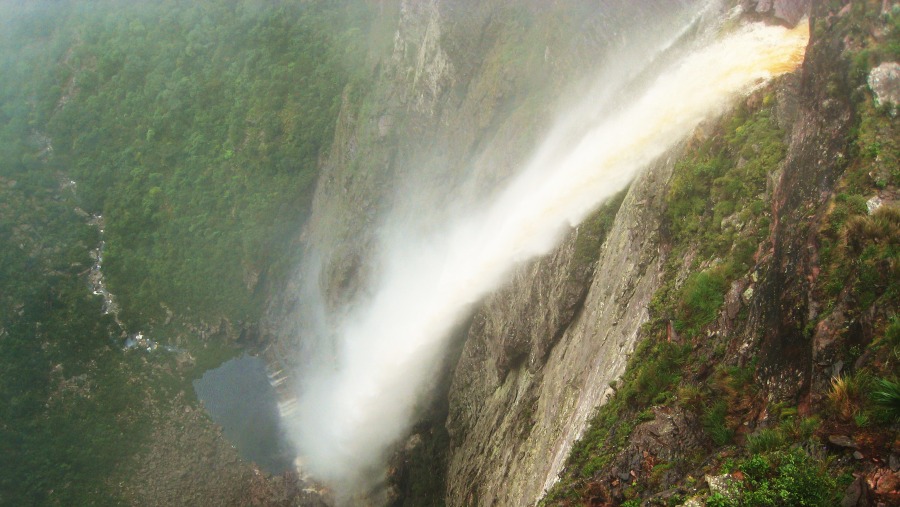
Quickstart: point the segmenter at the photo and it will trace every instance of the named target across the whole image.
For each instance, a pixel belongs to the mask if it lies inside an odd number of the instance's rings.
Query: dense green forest
[[[164,1],[160,2],[72,1],[21,2],[0,0],[0,423],[0,505],[91,505],[124,503],[114,482],[127,472],[119,468],[145,441],[151,408],[167,404],[206,365],[199,355],[193,369],[177,369],[172,355],[122,349],[122,333],[112,316],[102,314],[102,298],[92,295],[86,278],[101,234],[87,223],[88,214],[103,214],[106,222],[105,280],[121,303],[120,317],[128,331],[153,331],[169,307],[187,322],[256,319],[262,306],[263,287],[286,273],[297,233],[309,206],[319,159],[329,146],[344,86],[359,75],[360,57],[347,49],[359,47],[366,7],[358,2],[263,3],[252,1]]]
[[[363,17],[362,7],[332,2],[264,5],[257,2],[192,2],[168,1],[125,5],[115,2],[67,2],[15,8],[4,31],[3,98],[3,161],[18,161],[18,171],[29,171],[38,161],[33,149],[15,152],[39,133],[52,140],[53,162],[77,182],[82,208],[106,216],[108,227],[107,277],[112,291],[119,294],[126,323],[137,326],[164,314],[161,305],[207,319],[251,317],[260,302],[256,290],[261,279],[284,274],[284,254],[309,204],[319,154],[329,145],[343,87],[359,62],[346,48],[359,47],[360,31],[347,28]]]

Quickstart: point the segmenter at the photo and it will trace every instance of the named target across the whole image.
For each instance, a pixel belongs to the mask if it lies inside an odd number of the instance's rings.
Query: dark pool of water
[[[265,471],[275,474],[291,469],[293,465],[293,453],[284,436],[277,405],[277,397],[267,378],[265,364],[261,359],[251,356],[244,356],[227,361],[216,369],[207,371],[202,377],[193,383],[196,394],[213,420],[222,426],[224,434],[246,460],[253,461]]]

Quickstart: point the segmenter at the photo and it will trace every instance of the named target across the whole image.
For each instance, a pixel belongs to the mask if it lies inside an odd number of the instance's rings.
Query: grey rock
[[[856,449],[857,447],[854,441],[850,438],[844,435],[829,435],[828,438],[829,443],[839,447]]]
[[[886,105],[891,104],[896,105],[900,104],[900,64],[893,62],[886,62],[871,70],[868,79],[868,83],[875,95],[876,103],[880,105]]]
[[[769,16],[793,26],[797,25],[803,18],[809,14],[811,4],[811,0],[745,0],[744,5],[745,10],[754,11],[759,14]]]
[[[866,203],[868,215],[872,215],[875,211],[881,207],[883,203],[882,199],[878,196],[871,197]]]
[[[869,499],[869,493],[867,484],[862,477],[857,477],[850,485],[845,492],[845,495],[841,503],[841,507],[866,507],[871,505],[871,501]]]
[[[728,474],[714,476],[708,475],[704,476],[709,488],[712,493],[719,493],[727,498],[731,498],[734,483],[734,479]]]

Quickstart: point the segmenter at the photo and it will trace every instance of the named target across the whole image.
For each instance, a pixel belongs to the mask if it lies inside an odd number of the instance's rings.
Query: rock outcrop
[[[553,254],[519,271],[513,283],[489,300],[477,314],[455,372],[450,392],[450,414],[447,425],[452,437],[447,500],[450,505],[532,505],[553,482],[564,465],[569,452],[596,407],[610,391],[610,383],[622,373],[640,327],[647,317],[646,307],[658,283],[660,271],[656,222],[659,211],[659,190],[666,182],[672,167],[664,162],[635,181],[624,201],[597,260],[584,303],[576,307],[579,278],[570,276],[578,269],[573,247],[578,231]],[[506,357],[519,357],[520,361],[504,362]],[[558,283],[572,279],[572,287]]]
[[[811,0],[744,0],[742,5],[746,11],[774,19],[789,26],[793,26],[800,22],[804,17],[809,15],[812,2]]]

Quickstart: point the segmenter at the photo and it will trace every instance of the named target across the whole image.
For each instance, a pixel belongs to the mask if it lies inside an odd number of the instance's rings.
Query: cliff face
[[[487,299],[461,334],[459,356],[452,354],[436,393],[438,399],[394,461],[395,502],[411,505],[532,505],[563,475],[563,484],[550,501],[574,497],[609,505],[683,484],[686,477],[709,470],[721,445],[779,423],[769,402],[798,407],[804,417],[824,410],[834,362],[845,356],[846,344],[877,343],[894,311],[894,293],[881,289],[865,305],[853,296],[825,297],[821,274],[838,261],[823,259],[823,229],[831,226],[838,192],[876,193],[880,203],[894,204],[896,178],[848,184],[847,167],[860,166],[853,129],[859,107],[872,99],[850,76],[849,57],[896,35],[879,20],[855,26],[874,32],[875,41],[845,35],[857,9],[883,9],[848,1],[847,7],[816,5],[812,14],[813,40],[802,69],[749,98],[734,115],[697,133],[692,141],[636,178],[626,193],[574,230],[554,252],[521,268],[504,288]],[[310,257],[323,260],[302,274],[326,295],[323,314],[325,322],[364,285],[373,231],[388,210],[396,216],[424,216],[422,228],[449,207],[473,200],[502,182],[525,157],[553,108],[546,102],[560,86],[586,78],[579,63],[610,48],[607,34],[584,16],[589,2],[433,2],[382,2],[370,63],[372,91],[347,90],[332,152],[325,162],[305,238]],[[632,352],[652,365],[658,357],[637,346],[676,348],[671,380],[649,396],[611,387],[625,372]],[[702,386],[723,383],[723,368],[749,372],[751,395],[725,410],[727,441],[711,435],[703,403],[718,403],[725,388],[707,393]],[[689,217],[678,216],[679,180],[703,157],[719,160],[730,169],[708,184],[706,205]],[[746,13],[793,26],[810,10],[808,1],[742,2]],[[598,426],[596,407],[619,398],[622,420],[595,443],[575,443]],[[700,299],[720,299],[709,318],[697,317],[687,294],[708,277],[719,288]],[[759,172],[724,206],[721,188],[749,165]],[[891,138],[895,123],[869,110],[880,144]],[[623,380],[628,389],[643,376],[634,360]],[[410,485],[423,469],[431,476],[427,489]],[[691,404],[678,382],[700,392]],[[828,431],[846,430],[844,421],[826,424]],[[396,199],[397,189],[418,194],[412,199]],[[653,464],[678,463],[656,474]],[[691,220],[702,224],[696,230],[678,222]],[[885,261],[890,274],[896,271],[896,259]],[[876,360],[873,374],[889,372]]]
[[[596,260],[578,258],[576,244],[587,231],[579,228],[551,255],[519,271],[512,283],[494,296],[480,309],[470,330],[450,388],[450,414],[447,423],[451,438],[447,501],[452,505],[526,505],[534,503],[555,479],[591,414],[608,393],[610,382],[621,375],[642,323],[647,319],[647,307],[660,279],[658,220],[660,209],[660,189],[668,178],[672,165],[663,163],[636,179],[618,210],[610,210],[615,218]]]
[[[883,464],[897,458],[896,413],[887,408],[876,386],[896,385],[896,276],[895,242],[882,235],[896,225],[896,177],[884,177],[882,161],[896,158],[894,106],[877,107],[877,87],[866,84],[898,55],[884,46],[897,40],[896,7],[879,1],[814,4],[810,21],[813,34],[803,67],[745,103],[711,131],[712,138],[693,140],[685,151],[665,189],[663,211],[656,219],[662,270],[646,323],[636,339],[645,349],[636,351],[608,406],[600,410],[570,458],[562,480],[545,503],[617,505],[625,501],[693,505],[766,505],[768,501],[786,505],[888,505],[898,500],[897,470]],[[702,187],[700,168],[709,159],[744,168],[755,165],[754,155],[762,160],[767,182],[755,190],[757,203],[743,209],[740,197],[728,192],[731,169],[713,180],[705,211],[682,207],[684,181]],[[782,475],[809,474],[807,487],[777,485]],[[772,2],[760,2],[758,12],[786,22]],[[782,134],[782,141],[755,136],[764,129]],[[871,223],[871,235],[859,236],[855,229]],[[888,279],[864,278],[868,269]],[[785,463],[792,460],[801,467],[788,472]],[[781,487],[778,499],[763,490]],[[707,474],[703,484],[692,479]],[[699,210],[699,227],[692,225]]]
[[[296,300],[283,303],[284,312],[302,315],[300,321],[288,319],[283,339],[269,350],[273,363],[292,356],[278,351],[305,349],[303,326],[330,327],[343,305],[353,299],[370,275],[367,256],[376,241],[373,234],[389,212],[393,219],[421,224],[423,230],[441,222],[442,212],[457,210],[495,190],[530,155],[538,138],[552,122],[562,90],[580,91],[595,69],[583,62],[610,59],[618,48],[639,42],[638,33],[613,33],[616,23],[632,23],[626,14],[635,10],[613,5],[600,17],[592,2],[383,2],[378,5],[381,18],[374,22],[368,71],[370,82],[345,92],[333,148],[324,162],[304,237],[309,261],[288,292]],[[511,287],[492,299],[475,318],[460,364],[447,366],[455,372],[449,392],[450,422],[433,421],[441,431],[452,435],[453,450],[426,459],[443,461],[450,455],[453,502],[467,502],[472,493],[461,482],[466,477],[496,472],[495,481],[479,481],[478,488],[495,488],[498,499],[533,501],[562,465],[569,445],[619,370],[642,317],[656,268],[654,248],[645,234],[653,235],[644,211],[629,210],[629,219],[620,221],[611,234],[617,248],[597,270],[604,275],[592,278],[600,230],[579,230],[566,243],[566,247],[519,273]],[[581,322],[577,330],[569,331],[582,308],[593,278],[597,287],[591,291],[591,314],[623,295],[634,301],[626,311],[604,312],[604,318]],[[527,443],[500,443],[489,422],[501,420],[510,436],[520,435],[522,422],[544,420]],[[667,19],[664,15],[677,7],[662,3],[639,10],[648,30]],[[579,371],[585,376],[556,394],[564,371]],[[492,391],[503,390],[482,414],[468,411],[472,404],[482,404]],[[496,489],[506,472],[500,465],[515,467],[517,480]],[[643,206],[654,200],[644,189],[626,198]],[[589,363],[605,357],[595,368],[571,365],[563,357],[576,357]],[[664,167],[643,178],[659,186],[666,179]],[[542,453],[554,453],[552,472],[536,459]],[[549,384],[542,381],[545,362],[552,362]],[[310,302],[313,291],[324,295],[321,308]],[[603,354],[587,342],[601,335]],[[493,454],[480,456],[479,448],[496,447]],[[451,376],[450,369],[443,374],[445,392]],[[574,424],[557,417],[562,409]],[[525,318],[515,323],[507,310]],[[604,387],[583,389],[579,383]],[[514,447],[528,455],[515,456]]]

